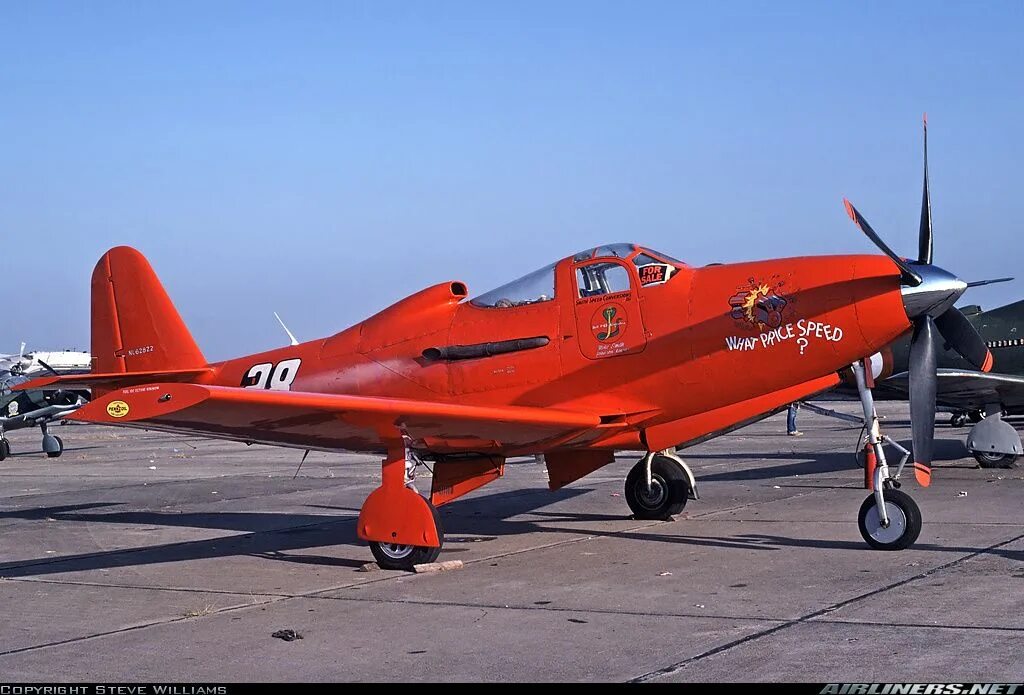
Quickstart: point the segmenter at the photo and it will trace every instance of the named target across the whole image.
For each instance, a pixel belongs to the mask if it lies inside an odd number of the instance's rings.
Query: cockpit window
[[[555,263],[543,268],[477,297],[471,300],[471,304],[481,307],[505,308],[528,305],[552,300],[555,296]]]
[[[582,298],[630,290],[630,282],[629,273],[624,266],[614,262],[597,262],[578,267],[576,272],[579,297]]]
[[[635,245],[627,243],[617,243],[593,248],[576,254],[573,258],[574,262],[579,262],[593,258],[609,257],[628,258],[636,249]]]

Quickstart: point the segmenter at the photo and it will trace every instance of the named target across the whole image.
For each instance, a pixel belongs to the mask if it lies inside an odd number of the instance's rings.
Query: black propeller
[[[1002,278],[968,282],[967,285],[968,288],[976,287],[994,284],[1011,281],[1015,278],[1012,277],[1006,277]]]
[[[55,376],[59,377],[61,376],[56,370],[41,359],[40,360],[37,356],[35,361]]]
[[[895,254],[881,239],[849,201],[844,199],[844,204],[850,217],[872,242],[898,266],[901,272],[905,309],[914,326],[910,350],[909,379],[910,403],[915,476],[922,487],[930,484],[930,466],[932,459],[936,405],[937,375],[936,332],[942,336],[946,343],[977,369],[987,372],[993,366],[991,353],[972,324],[953,304],[969,286],[978,286],[1012,279],[1004,278],[967,284],[933,264],[933,233],[927,155],[927,116],[924,120],[924,178],[919,236],[918,261],[909,262]]]

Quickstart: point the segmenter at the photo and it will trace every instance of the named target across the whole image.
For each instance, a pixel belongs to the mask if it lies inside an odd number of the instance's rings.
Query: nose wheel
[[[882,519],[875,494],[868,496],[861,505],[858,517],[858,527],[863,538],[872,548],[880,550],[901,550],[909,547],[918,539],[922,526],[922,517],[919,507],[909,495],[897,489],[884,489],[885,523]]]
[[[652,520],[666,520],[681,512],[686,505],[690,492],[690,485],[687,475],[680,465],[669,457],[656,454],[651,462],[650,487],[647,483],[646,457],[635,464],[627,476],[625,484],[625,496],[628,505],[635,519]]]

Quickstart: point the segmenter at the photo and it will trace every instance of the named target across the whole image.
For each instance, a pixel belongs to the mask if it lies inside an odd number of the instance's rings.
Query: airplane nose
[[[904,307],[908,317],[912,320],[926,314],[936,318],[952,306],[968,287],[966,283],[947,271],[934,265],[911,263],[912,269],[921,276],[922,282],[916,286],[904,285],[901,289]]]

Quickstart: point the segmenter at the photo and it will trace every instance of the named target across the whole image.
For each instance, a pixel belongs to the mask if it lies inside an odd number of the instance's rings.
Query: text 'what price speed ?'
[[[842,328],[826,323],[804,319],[800,319],[795,323],[788,323],[777,328],[762,332],[757,336],[729,336],[725,338],[728,350],[752,351],[758,348],[768,348],[787,341],[795,340],[801,355],[812,341],[841,342],[844,334]]]

